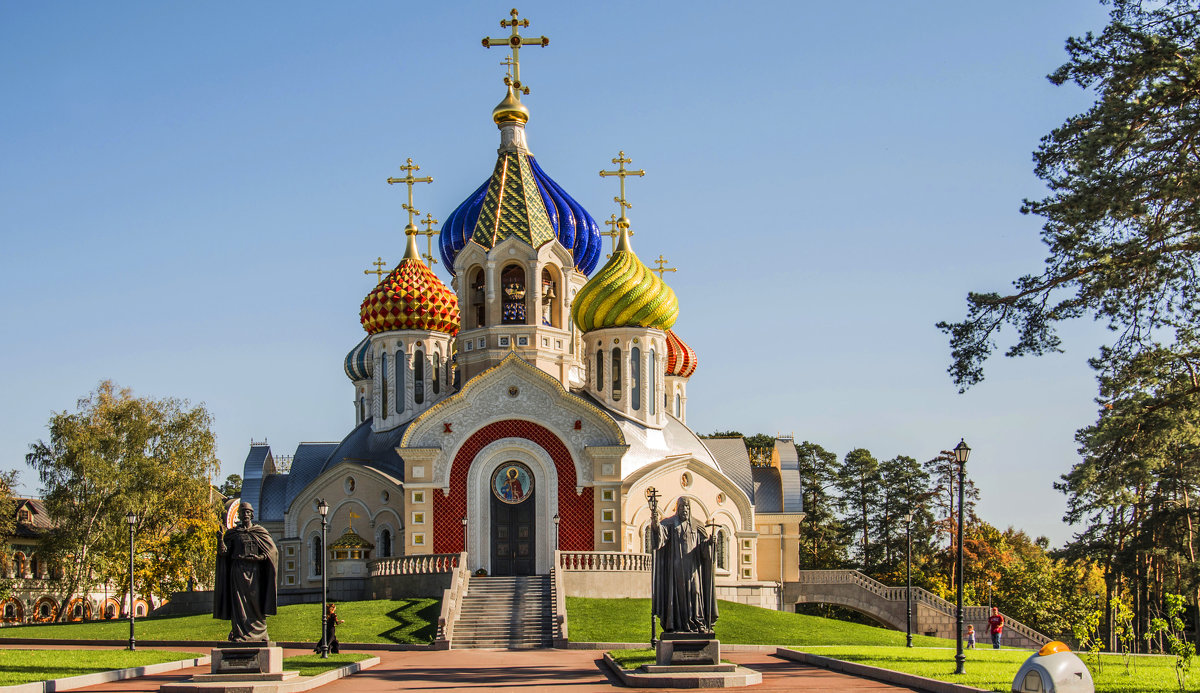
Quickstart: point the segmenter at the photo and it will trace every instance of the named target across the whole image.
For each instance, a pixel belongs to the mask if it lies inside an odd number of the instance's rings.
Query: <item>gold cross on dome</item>
[[[676,272],[677,268],[666,267],[667,262],[661,253],[659,257],[655,262],[657,267],[650,270],[652,272],[657,272],[661,281],[665,272]]]
[[[430,267],[434,264],[437,264],[437,261],[432,254],[432,239],[440,233],[433,229],[433,225],[438,223],[438,220],[432,218],[431,214],[427,213],[425,218],[420,222],[426,226],[425,231],[418,231],[418,235],[423,235],[427,237],[427,252],[424,256],[427,260]]]
[[[629,209],[633,206],[628,203],[625,197],[625,178],[628,176],[636,176],[641,177],[645,175],[645,170],[629,170],[625,168],[625,164],[632,163],[632,159],[626,158],[624,151],[620,151],[617,158],[612,159],[612,163],[619,164],[618,171],[607,171],[601,170],[598,174],[602,177],[617,176],[620,180],[620,196],[614,197],[614,201],[619,204],[621,217],[625,218],[624,210]]]
[[[511,57],[504,58],[506,59],[499,64],[506,67],[506,84],[510,83],[512,79],[512,66],[515,64]]]
[[[502,28],[511,28],[511,35],[503,38],[495,38],[485,37],[482,41],[482,45],[486,48],[501,46],[507,46],[512,50],[511,63],[511,83],[506,77],[505,84],[511,84],[514,89],[528,94],[530,90],[521,83],[519,59],[519,51],[522,46],[548,46],[549,38],[543,36],[535,38],[521,36],[518,31],[519,27],[529,28],[529,19],[518,20],[518,10],[514,8],[510,13],[512,20],[501,20],[500,24]]]
[[[615,247],[617,239],[620,235],[620,231],[618,227],[618,217],[613,213],[604,223],[609,226],[609,231],[603,232],[599,235],[608,236],[611,242],[611,250],[615,251]],[[634,235],[634,231],[630,229],[627,234],[630,236]],[[611,257],[611,253],[606,255],[606,259]]]
[[[403,208],[408,211],[409,217],[408,225],[413,226],[413,221],[414,215],[419,215],[420,211],[415,208],[413,202],[413,185],[418,182],[433,183],[433,178],[429,176],[421,177],[413,177],[412,172],[420,170],[419,166],[413,164],[411,157],[407,159],[406,165],[403,165],[399,168],[407,173],[404,178],[394,178],[390,177],[386,180],[388,184],[405,183],[408,187],[408,203],[403,205]]]
[[[371,263],[376,269],[368,269],[364,270],[364,275],[377,274],[377,281],[380,281],[385,273],[384,267],[387,265],[382,259],[382,257],[378,257],[377,260]]]

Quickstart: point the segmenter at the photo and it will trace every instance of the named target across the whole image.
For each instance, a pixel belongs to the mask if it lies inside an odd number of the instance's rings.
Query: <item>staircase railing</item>
[[[470,571],[467,565],[467,553],[463,552],[458,554],[437,554],[429,556],[414,556],[410,558],[445,558],[453,560],[437,561],[431,564],[451,568],[453,575],[450,587],[444,591],[434,642],[435,648],[448,649],[453,638],[454,627],[460,615],[462,601],[469,587]],[[427,572],[448,572],[444,570],[430,570]]]
[[[550,578],[551,583],[552,599],[553,645],[559,648],[566,647],[569,640],[569,634],[567,612],[565,602],[565,586],[562,575],[563,570],[558,567],[561,563],[563,552],[556,550]]]
[[[854,584],[888,601],[905,601],[907,587],[891,587],[855,570],[801,570],[799,576],[799,584]],[[956,605],[920,587],[914,587],[912,593],[913,602],[923,604],[952,618],[956,618]],[[1049,637],[1022,623],[1006,616],[1004,627],[1035,642],[1048,642]],[[987,606],[964,606],[964,621],[986,621],[990,614]]]

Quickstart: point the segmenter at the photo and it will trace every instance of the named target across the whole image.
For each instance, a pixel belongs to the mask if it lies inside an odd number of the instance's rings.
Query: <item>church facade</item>
[[[410,161],[391,183],[408,185],[406,256],[363,298],[359,317],[366,334],[349,352],[342,364],[353,389],[354,426],[340,442],[299,444],[286,466],[264,442],[252,444],[243,469],[242,500],[251,504],[280,547],[279,584],[282,600],[304,600],[320,589],[323,557],[330,577],[346,587],[368,580],[375,563],[400,556],[466,553],[470,569],[492,575],[547,574],[558,552],[643,553],[650,519],[646,493],[656,488],[667,516],[680,498],[689,498],[693,514],[717,536],[717,583],[730,590],[771,586],[796,577],[798,527],[803,518],[798,463],[791,439],[779,439],[774,450],[753,463],[742,439],[703,439],[687,426],[688,382],[697,367],[697,355],[672,329],[681,308],[673,290],[632,249],[629,219],[622,213],[611,234],[602,234],[592,216],[544,171],[528,146],[518,70],[506,80],[507,94],[491,115],[500,132],[496,163],[490,177],[445,218],[437,240],[443,264],[454,276],[449,288],[421,258],[414,219],[413,186],[425,182]],[[624,177],[636,175],[623,152],[615,159],[624,213]],[[318,504],[328,503],[328,533],[323,544]],[[612,252],[606,259],[604,235],[612,236]]]

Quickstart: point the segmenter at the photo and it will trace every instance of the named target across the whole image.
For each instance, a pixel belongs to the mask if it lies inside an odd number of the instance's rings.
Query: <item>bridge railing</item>
[[[907,587],[891,587],[855,570],[801,570],[798,581],[802,584],[854,584],[888,601],[905,601]],[[913,603],[921,603],[952,618],[956,617],[957,609],[956,605],[920,587],[913,587],[912,592]],[[1005,628],[1021,635],[1035,642],[1047,642],[1050,638],[1030,627],[1009,617],[1005,617]],[[964,606],[964,621],[986,621],[990,614],[988,607],[980,606]]]

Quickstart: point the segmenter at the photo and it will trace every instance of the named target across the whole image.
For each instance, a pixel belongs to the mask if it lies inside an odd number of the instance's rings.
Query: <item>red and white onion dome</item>
[[[454,336],[459,330],[460,320],[457,296],[443,284],[422,260],[416,248],[415,236],[418,229],[410,223],[405,229],[408,246],[404,259],[364,298],[360,308],[360,322],[369,335],[394,330],[422,330],[443,332]]]
[[[666,329],[667,345],[667,362],[666,375],[679,377],[688,378],[695,372],[698,364],[696,352],[688,345],[671,329]]]

